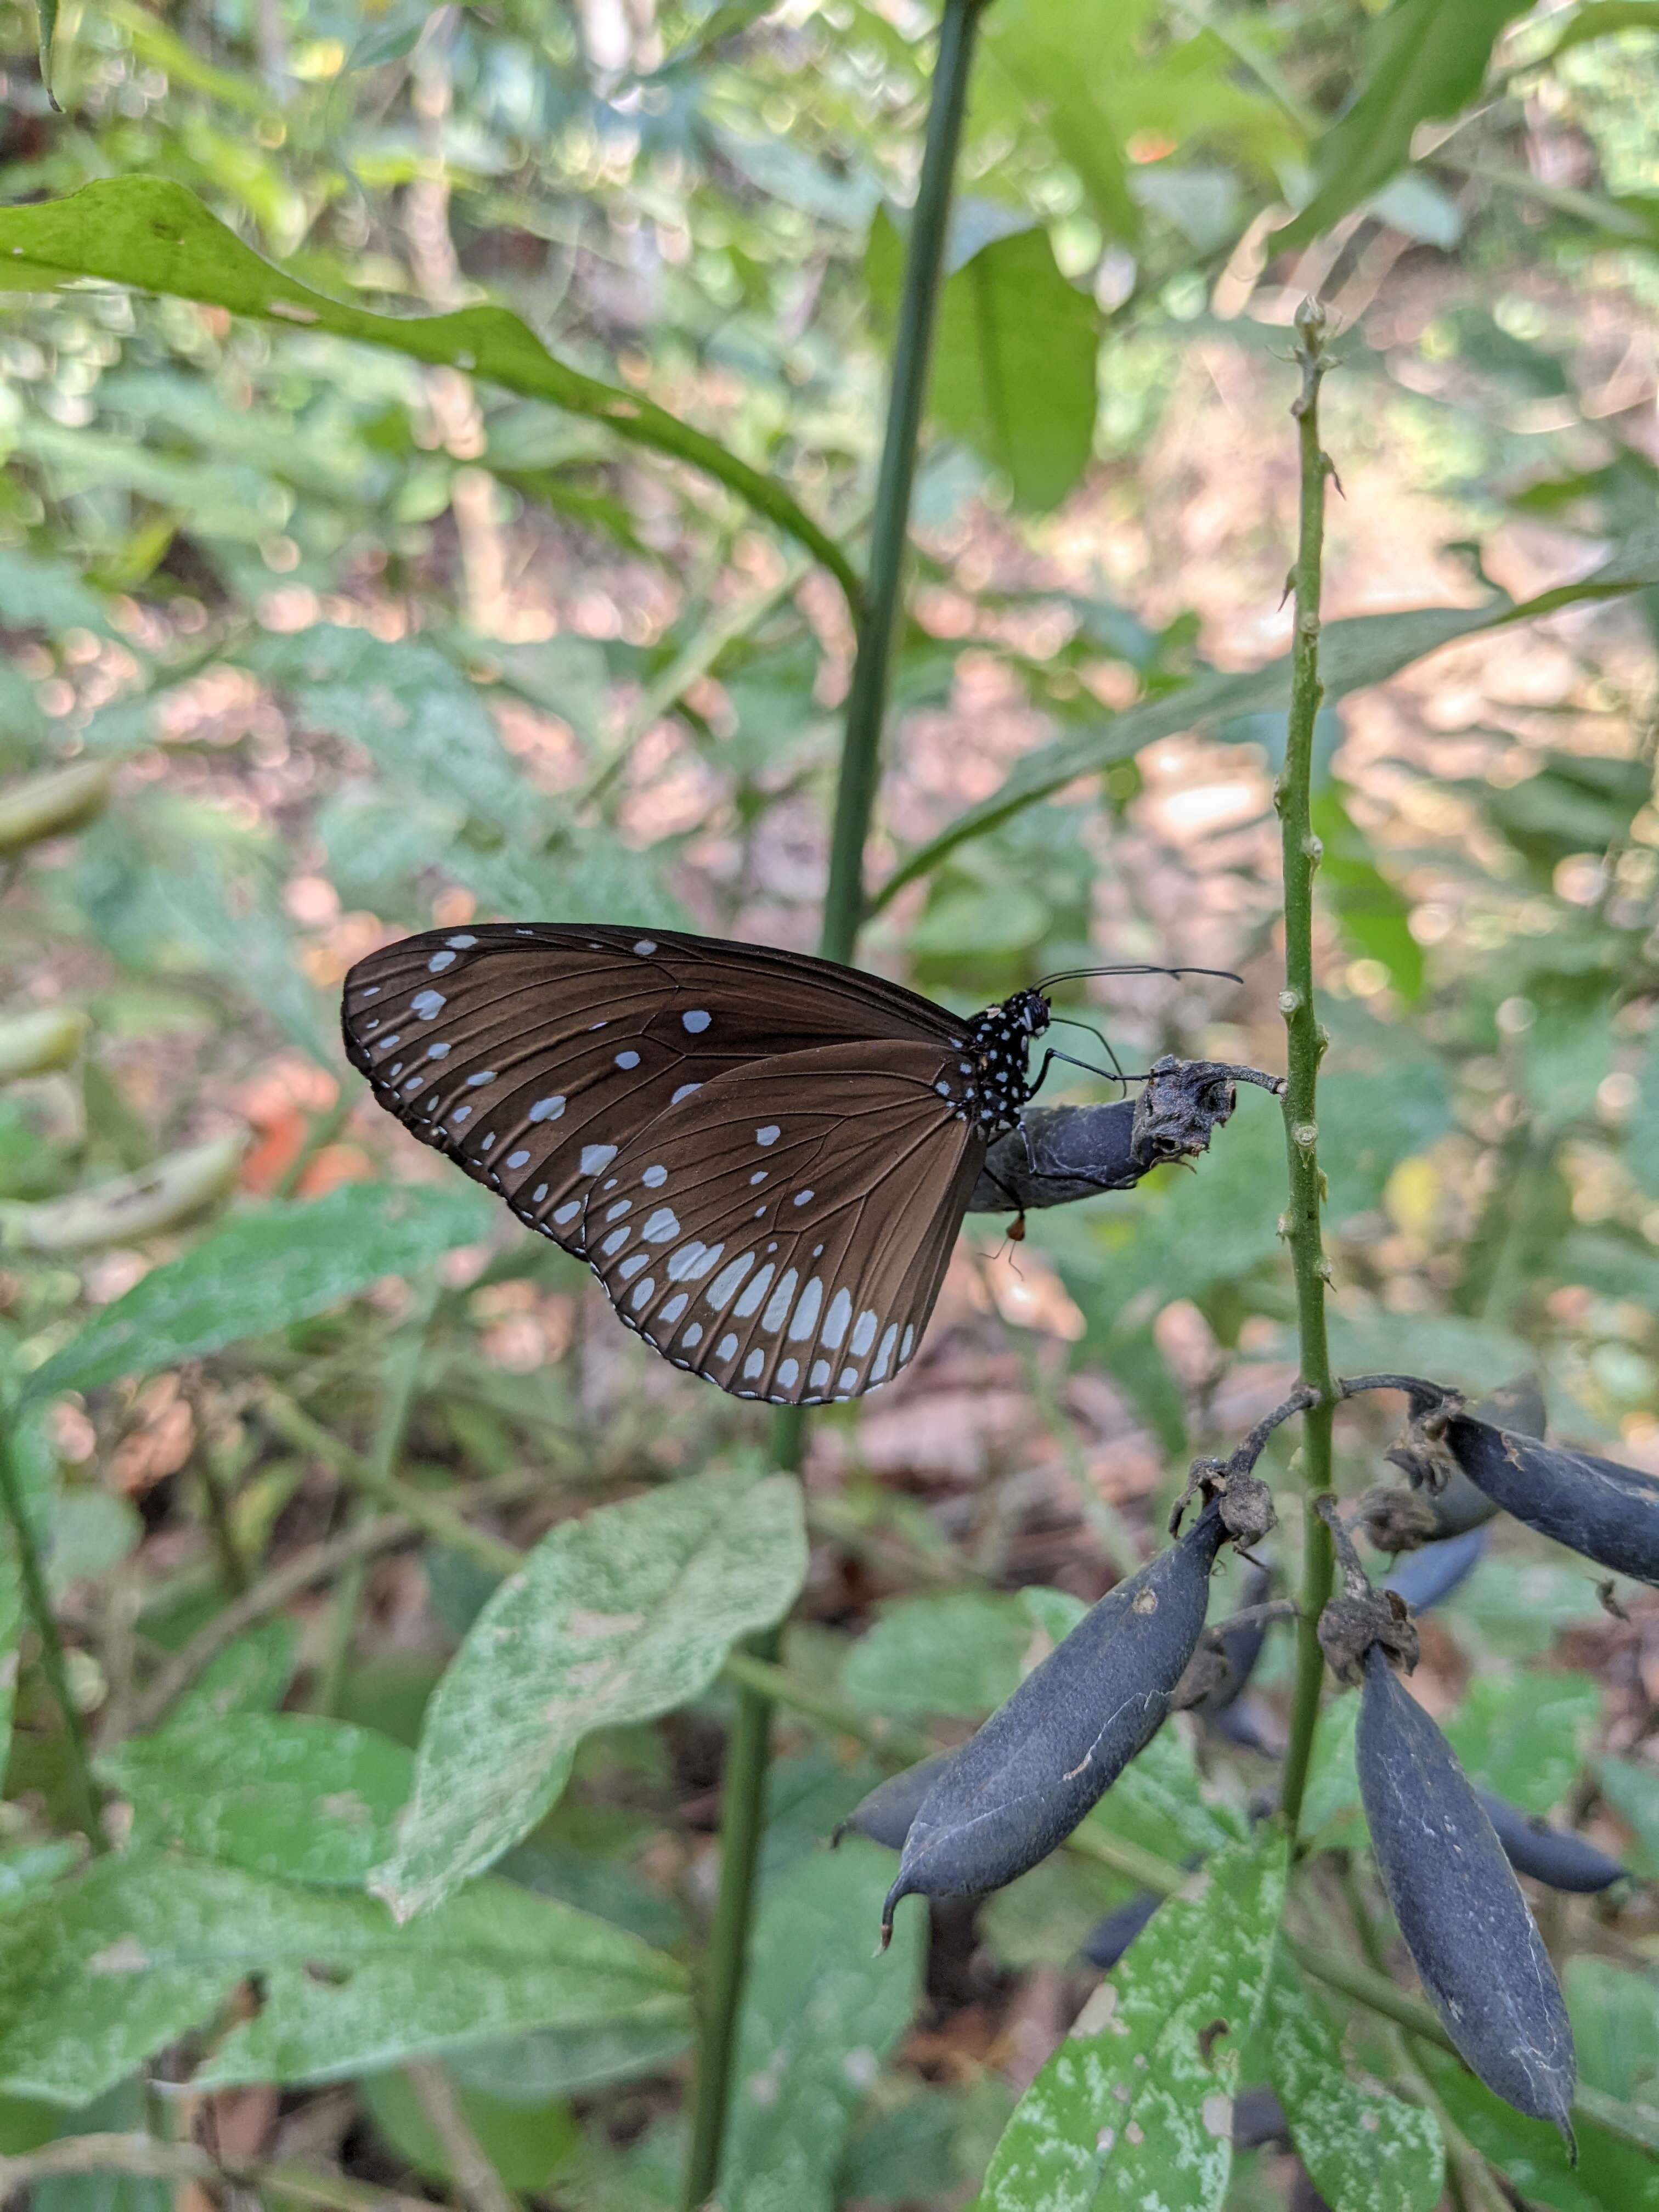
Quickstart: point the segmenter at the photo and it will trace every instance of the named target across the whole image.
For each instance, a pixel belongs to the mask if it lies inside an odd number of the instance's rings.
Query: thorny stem
[[[823,957],[850,961],[865,912],[864,854],[878,779],[892,647],[900,621],[911,500],[954,176],[981,0],[945,0],[933,82],[924,155],[906,253],[887,418],[872,515],[869,566],[848,703],[820,939]],[[682,2200],[688,2212],[703,2204],[717,2186],[749,1938],[769,1754],[770,1700],[753,1687],[740,1686],[723,1778],[720,1877],[702,2002],[691,2141]],[[799,1466],[804,1428],[798,1411],[781,1415],[774,1431],[774,1458],[785,1468]],[[776,1662],[781,1630],[748,1643],[746,1655],[763,1665]]]
[[[86,1734],[69,1685],[65,1659],[43,1571],[39,1547],[27,1512],[12,1443],[9,1413],[0,1414],[0,1500],[15,1547],[25,1607],[40,1643],[41,1668],[61,1717],[68,1753],[68,1765],[80,1822],[94,1852],[103,1853],[111,1848],[104,1825],[100,1801],[92,1778]]]
[[[1298,547],[1292,578],[1295,612],[1291,697],[1285,763],[1275,794],[1282,830],[1285,987],[1279,1001],[1287,1030],[1287,1079],[1284,1098],[1289,1197],[1283,1229],[1290,1248],[1296,1291],[1301,1379],[1319,1398],[1304,1416],[1301,1469],[1306,1499],[1296,1690],[1280,1803],[1293,1838],[1300,1816],[1322,1688],[1324,1662],[1317,1636],[1318,1620],[1332,1588],[1333,1555],[1329,1533],[1313,1505],[1331,1486],[1331,1431],[1335,1398],[1329,1364],[1324,1298],[1328,1273],[1322,1238],[1322,1178],[1317,1158],[1317,1073],[1328,1039],[1315,1010],[1312,945],[1313,879],[1321,851],[1311,826],[1311,775],[1315,726],[1322,696],[1318,658],[1325,485],[1332,467],[1320,444],[1317,407],[1320,384],[1327,368],[1324,311],[1316,301],[1305,300],[1296,316],[1302,387],[1291,411],[1299,428],[1300,483]]]

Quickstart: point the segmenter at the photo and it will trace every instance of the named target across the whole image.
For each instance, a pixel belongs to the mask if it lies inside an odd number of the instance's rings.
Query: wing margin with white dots
[[[987,1148],[984,1136],[961,1100],[966,1078],[953,1049],[911,1042],[865,1042],[797,1052],[730,1071],[659,1117],[617,1159],[587,1200],[587,1258],[622,1320],[670,1360],[736,1395],[794,1405],[853,1398],[893,1378],[915,1356]]]
[[[341,1019],[348,1058],[368,1079],[378,1102],[414,1133],[499,1194],[525,1224],[580,1255],[586,1197],[643,1128],[697,1088],[744,1064],[842,1040],[930,1038],[948,1050],[960,1044],[964,1025],[942,1008],[887,980],[775,948],[610,925],[499,923],[419,933],[366,956],[345,978]]]

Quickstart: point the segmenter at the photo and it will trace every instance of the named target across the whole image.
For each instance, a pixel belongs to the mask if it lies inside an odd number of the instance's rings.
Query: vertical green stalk
[[[1304,301],[1296,317],[1302,387],[1291,410],[1298,427],[1300,468],[1299,544],[1292,579],[1296,613],[1285,761],[1275,794],[1282,830],[1285,983],[1279,1002],[1287,1030],[1287,1077],[1285,1099],[1289,1202],[1282,1229],[1290,1248],[1295,1281],[1301,1379],[1320,1399],[1305,1415],[1301,1458],[1304,1498],[1304,1565],[1294,1705],[1280,1802],[1293,1834],[1298,1823],[1321,1698],[1324,1664],[1317,1638],[1317,1620],[1333,1589],[1332,1539],[1313,1502],[1331,1487],[1331,1432],[1335,1395],[1329,1365],[1325,1307],[1328,1268],[1323,1254],[1321,1215],[1323,1181],[1317,1160],[1317,1074],[1328,1037],[1316,1016],[1312,951],[1313,878],[1322,853],[1310,817],[1315,725],[1322,696],[1318,663],[1325,485],[1332,467],[1320,444],[1317,409],[1320,384],[1327,368],[1324,310],[1314,301]]]
[[[977,21],[984,0],[946,0],[933,83],[922,167],[907,246],[886,425],[872,522],[869,568],[848,704],[820,939],[824,957],[850,961],[865,911],[863,858],[878,782],[893,643],[900,618],[911,499],[954,175]],[[745,1686],[738,1689],[723,1777],[720,1877],[703,1998],[690,2148],[683,2200],[688,2212],[707,2203],[719,2179],[750,1932],[769,1756],[770,1698]],[[786,1409],[775,1420],[774,1457],[780,1468],[799,1467],[805,1425],[799,1409]],[[743,1647],[752,1657],[771,1662],[777,1657],[781,1629],[752,1638]]]
[[[9,1432],[9,1413],[0,1414],[0,1501],[16,1548],[25,1608],[40,1642],[41,1668],[63,1722],[68,1753],[69,1771],[80,1822],[94,1852],[105,1852],[111,1847],[103,1823],[100,1801],[92,1778],[85,1730],[70,1688],[64,1656],[45,1579],[40,1553],[24,1503]]]

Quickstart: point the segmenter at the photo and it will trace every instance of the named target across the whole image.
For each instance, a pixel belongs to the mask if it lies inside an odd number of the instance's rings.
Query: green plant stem
[[[1300,1468],[1304,1492],[1304,1555],[1295,1697],[1279,1802],[1294,1838],[1299,1820],[1322,1690],[1324,1662],[1317,1638],[1318,1620],[1331,1593],[1334,1562],[1330,1535],[1313,1503],[1331,1486],[1331,1434],[1335,1397],[1328,1346],[1324,1296],[1329,1273],[1323,1253],[1321,1214],[1323,1183],[1317,1156],[1317,1074],[1328,1040],[1315,1004],[1312,936],[1313,879],[1321,854],[1310,817],[1314,734],[1322,694],[1318,659],[1325,489],[1330,465],[1318,439],[1318,392],[1326,369],[1324,310],[1310,300],[1298,309],[1296,320],[1303,386],[1291,410],[1298,426],[1300,477],[1298,547],[1293,574],[1295,624],[1285,760],[1275,795],[1282,829],[1285,987],[1279,1000],[1287,1030],[1287,1079],[1284,1100],[1289,1194],[1285,1224],[1295,1281],[1301,1380],[1319,1396],[1304,1416]]]
[[[379,1484],[392,1482],[404,1443],[422,1377],[425,1352],[441,1285],[434,1273],[417,1291],[415,1308],[406,1326],[396,1334],[385,1354],[380,1417],[367,1464]],[[338,1716],[368,1573],[368,1559],[360,1556],[345,1569],[336,1589],[325,1655],[319,1671],[314,1702],[319,1713]],[[357,1499],[354,1520],[370,1518],[367,1498]]]
[[[850,961],[865,912],[864,856],[878,782],[893,642],[900,618],[911,500],[954,175],[977,21],[984,0],[946,0],[933,81],[923,161],[907,248],[887,419],[872,520],[870,560],[847,709],[820,939],[823,957]],[[702,2002],[691,2140],[682,2201],[688,2212],[705,2203],[719,2180],[751,1919],[769,1754],[771,1700],[759,1687],[739,1685],[722,1788],[720,1877]],[[773,1434],[776,1464],[798,1468],[805,1435],[802,1416],[793,1409],[780,1416]],[[775,1664],[781,1628],[747,1642],[741,1655],[761,1667]]]
[[[112,1847],[103,1823],[101,1803],[92,1778],[86,1734],[70,1687],[63,1645],[59,1638],[34,1534],[27,1512],[12,1446],[9,1416],[0,1417],[0,1500],[15,1545],[25,1607],[40,1643],[41,1668],[62,1720],[68,1752],[69,1771],[81,1824],[94,1852],[105,1853]]]
[[[821,948],[827,958],[848,960],[864,915],[863,854],[877,786],[893,642],[901,617],[910,505],[946,240],[952,184],[981,0],[947,0],[940,28],[921,173],[907,245],[886,428],[876,493],[866,584],[848,704]]]

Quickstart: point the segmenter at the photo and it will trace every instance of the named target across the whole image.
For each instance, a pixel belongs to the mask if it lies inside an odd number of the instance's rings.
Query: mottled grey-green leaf
[[[1281,1961],[1269,1994],[1265,2024],[1270,2076],[1285,2112],[1297,2152],[1322,2196],[1346,2212],[1432,2212],[1443,2189],[1444,2157],[1439,2126],[1431,2111],[1351,2081],[1343,2067],[1340,2043],[1298,1975]]]
[[[1000,2142],[974,2212],[1089,2212],[1132,2205],[1137,2212],[1218,2212],[1231,2176],[1232,2106],[1243,2049],[1255,2024],[1273,1962],[1285,1890],[1288,1852],[1283,1836],[1270,1832],[1225,1848],[1157,1912],[1027,2092]]]
[[[563,1788],[578,1744],[594,1729],[652,1718],[696,1696],[715,1675],[733,1640],[782,1616],[805,1578],[805,1547],[799,1486],[793,1477],[724,1472],[685,1480],[555,1528],[484,1607],[434,1696],[422,1733],[415,1791],[395,1853],[372,1884],[402,1917],[430,1906],[496,1859],[550,1809]]]
[[[347,1722],[307,1714],[245,1712],[130,1741],[97,1761],[99,1778],[132,1804],[135,1846],[180,1849],[191,1856],[307,1885],[360,1887],[394,1843],[394,1820],[408,1796],[414,1761],[404,1746]]]
[[[410,1273],[484,1232],[491,1218],[482,1195],[464,1186],[348,1184],[313,1202],[276,1202],[232,1222],[176,1260],[158,1267],[96,1316],[66,1347],[27,1379],[30,1398],[68,1389],[91,1389],[123,1375],[139,1375],[290,1325],[357,1295],[383,1276]]]

